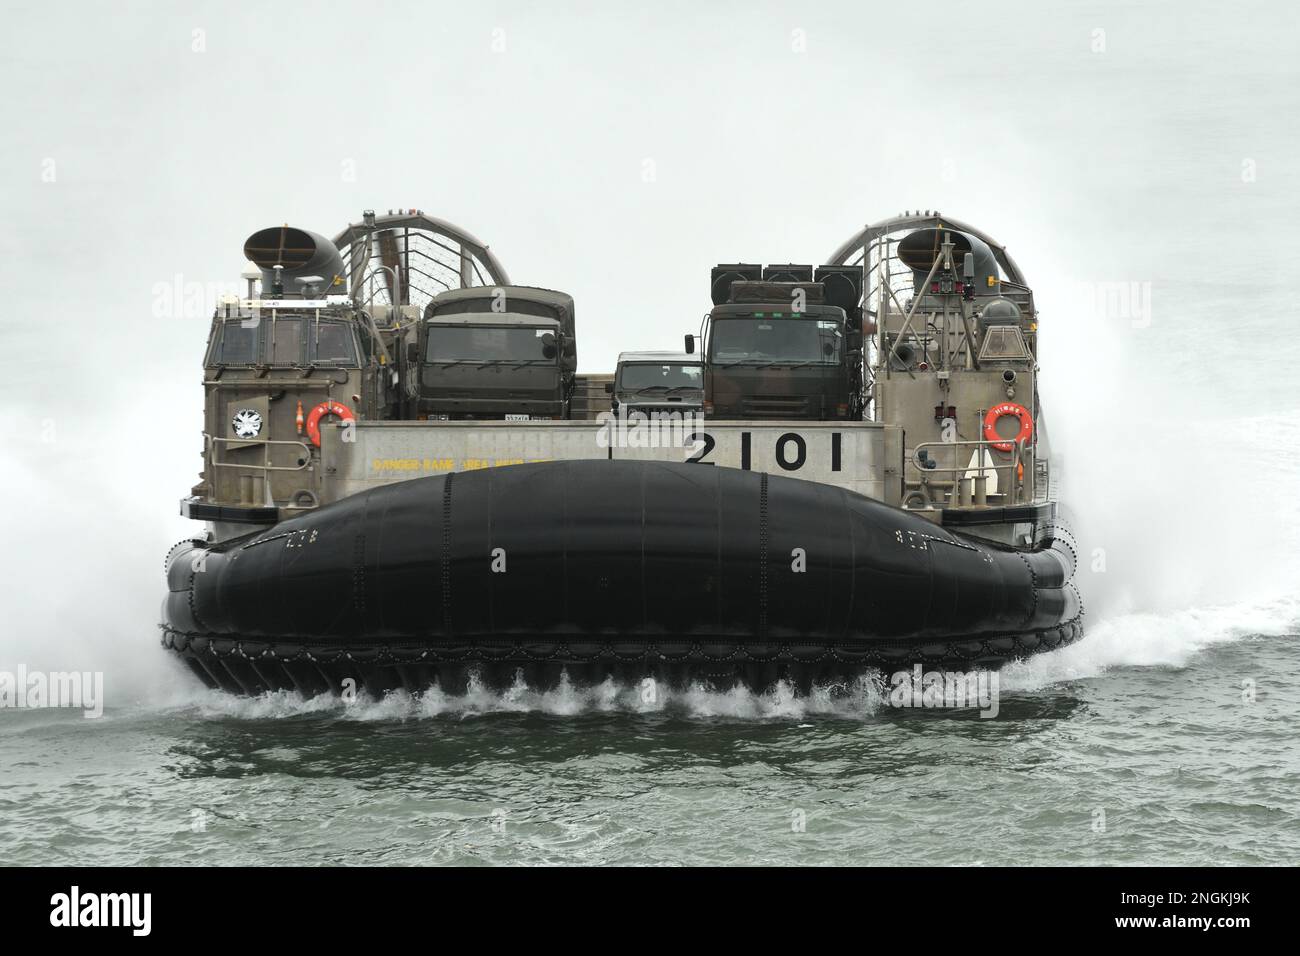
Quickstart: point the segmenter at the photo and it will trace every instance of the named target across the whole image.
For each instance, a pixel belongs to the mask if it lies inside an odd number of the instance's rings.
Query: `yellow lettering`
[[[372,470],[379,471],[400,471],[419,470],[421,464],[420,459],[412,458],[406,459],[374,459],[372,462]]]

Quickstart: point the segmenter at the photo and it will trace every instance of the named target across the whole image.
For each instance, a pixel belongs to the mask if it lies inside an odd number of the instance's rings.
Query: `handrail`
[[[304,442],[297,440],[253,440],[212,436],[205,432],[205,464],[214,468],[218,467],[239,468],[251,471],[260,472],[263,478],[265,504],[270,507],[275,506],[270,484],[270,473],[274,471],[300,471],[309,467],[312,462],[311,448]],[[217,445],[226,444],[264,445],[264,458],[262,464],[218,461],[214,453]],[[295,466],[276,466],[271,464],[271,445],[296,445],[304,451],[302,463]]]
[[[1035,500],[1035,471],[1032,460],[1028,453],[1028,438],[1017,441],[1007,439],[979,440],[920,442],[912,451],[912,463],[922,475],[927,477],[935,473],[949,475],[953,478],[952,498],[947,507],[987,507],[983,486],[987,478],[985,472],[990,470],[998,476],[1001,490],[1002,470],[1006,470],[1007,492],[998,491],[1014,503]],[[978,449],[977,464],[962,464],[929,468],[920,464],[919,452],[930,447],[955,449],[959,447],[970,447]],[[1004,465],[986,466],[983,450],[1012,441],[1011,459]],[[972,487],[968,496],[965,475],[971,471],[977,472],[970,480]],[[1023,477],[1016,474],[1020,468]]]
[[[293,466],[275,466],[269,464],[269,448],[265,459],[268,464],[260,465],[256,464],[214,461],[211,463],[216,467],[232,467],[271,471],[298,471],[307,468],[311,461],[311,449],[305,442],[297,440],[271,440],[247,439],[216,437],[205,433],[204,438],[213,443],[241,444],[250,446],[255,445],[297,445],[304,451],[306,457],[302,464]]]

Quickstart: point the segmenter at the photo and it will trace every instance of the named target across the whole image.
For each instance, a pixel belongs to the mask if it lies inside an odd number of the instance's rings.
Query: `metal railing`
[[[378,297],[392,305],[401,304],[414,304],[422,311],[427,302],[442,291],[474,285],[486,285],[492,282],[478,259],[471,251],[416,227],[397,227],[388,229],[379,228],[374,235],[389,232],[394,243],[392,252],[400,262],[407,288],[396,288],[397,283],[384,277],[383,254],[366,244],[362,253],[365,262],[353,263],[353,249],[349,244],[340,250],[347,270],[359,280],[353,296],[360,301],[363,288],[367,292],[363,305],[375,302]],[[379,290],[373,287],[376,279],[381,280]],[[427,282],[416,281],[415,276],[420,277]]]
[[[947,500],[938,503],[950,508],[976,508],[989,506],[988,479],[991,473],[997,476],[997,491],[993,493],[1001,503],[1016,504],[1035,501],[1035,470],[1027,439],[1016,442],[1009,439],[997,440],[931,441],[918,444],[913,450],[911,462],[922,477],[919,483],[923,486],[935,486],[948,490]],[[952,449],[958,460],[966,458],[966,464],[924,466],[919,452],[932,449]],[[986,464],[986,450],[994,450],[994,445],[1003,445],[1011,441],[1011,458],[1004,464]],[[975,449],[975,462],[970,462],[970,456],[956,451],[963,448]],[[931,480],[934,475],[951,476],[938,482]]]
[[[311,448],[304,442],[296,440],[253,440],[212,436],[205,432],[204,437],[206,449],[205,464],[215,468],[232,468],[261,473],[241,477],[239,502],[247,504],[252,504],[252,482],[261,476],[264,492],[263,504],[268,507],[275,507],[270,484],[271,473],[277,471],[290,472],[304,470],[311,466],[312,458]],[[259,445],[263,446],[263,463],[222,461],[218,459],[220,445],[238,444],[250,448]],[[271,445],[298,446],[303,452],[300,463],[292,466],[271,464]],[[246,477],[250,480],[247,488],[241,480]],[[215,494],[215,474],[212,490]]]

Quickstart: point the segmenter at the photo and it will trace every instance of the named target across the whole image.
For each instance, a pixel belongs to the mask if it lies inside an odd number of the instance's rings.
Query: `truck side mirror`
[[[419,360],[419,348],[418,343],[412,342],[407,344],[406,356],[408,364],[418,364]]]
[[[563,349],[563,355],[567,358],[572,358],[576,356],[576,343],[574,340],[565,338]]]
[[[686,334],[684,338],[685,350],[686,354],[694,354],[695,350],[695,336],[692,334]]]
[[[606,382],[604,385],[604,390],[606,394],[612,394],[614,390],[614,384],[611,382]]]

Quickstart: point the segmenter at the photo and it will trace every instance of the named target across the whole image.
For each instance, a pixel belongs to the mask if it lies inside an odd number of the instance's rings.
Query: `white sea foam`
[[[1184,667],[1206,649],[1250,637],[1280,638],[1300,634],[1300,599],[1286,598],[1256,603],[1197,607],[1161,613],[1138,612],[1121,614],[1091,623],[1083,640],[1060,650],[1012,663],[1003,670],[1002,691],[1032,690],[1063,681],[1095,677],[1111,669],[1122,667]]]
[[[604,713],[661,714],[697,719],[796,720],[812,715],[858,718],[877,714],[883,701],[879,675],[869,672],[842,682],[819,685],[804,693],[784,681],[758,693],[742,685],[721,689],[696,682],[680,688],[655,683],[652,694],[645,683],[623,683],[610,678],[596,685],[577,685],[565,676],[551,689],[530,688],[520,677],[507,689],[493,689],[474,678],[463,693],[449,693],[435,685],[418,694],[395,690],[379,698],[362,693],[350,702],[333,693],[307,698],[295,691],[277,691],[249,698],[193,687],[186,693],[172,693],[164,708],[211,718],[272,720],[319,715],[354,721],[396,721],[435,718],[470,718],[496,714],[536,713],[563,716]]]

